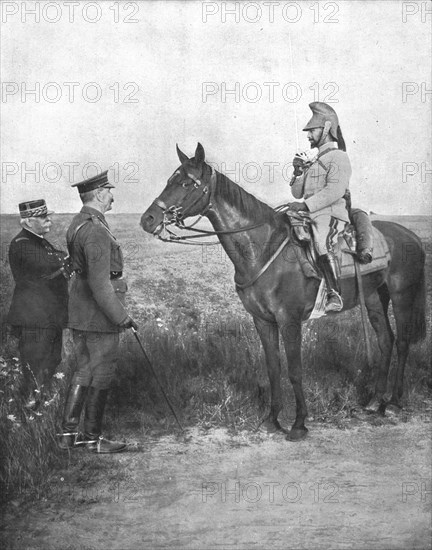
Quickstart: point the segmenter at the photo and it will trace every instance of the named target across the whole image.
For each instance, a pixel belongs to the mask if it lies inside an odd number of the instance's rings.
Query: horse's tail
[[[423,265],[420,281],[417,287],[412,306],[411,323],[411,343],[416,343],[422,340],[426,337],[426,317],[425,313],[426,301],[426,289],[424,267]]]

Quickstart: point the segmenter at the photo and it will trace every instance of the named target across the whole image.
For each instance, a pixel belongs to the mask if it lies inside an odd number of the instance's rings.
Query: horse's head
[[[177,153],[181,164],[168,180],[165,188],[141,217],[141,225],[145,231],[158,235],[162,230],[164,226],[173,223],[180,223],[188,217],[205,214],[210,204],[210,186],[215,182],[214,170],[205,163],[205,153],[202,145],[198,143],[194,157],[190,159],[177,147]]]

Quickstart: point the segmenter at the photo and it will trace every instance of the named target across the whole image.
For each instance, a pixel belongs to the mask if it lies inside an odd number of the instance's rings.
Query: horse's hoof
[[[385,408],[385,416],[393,418],[399,416],[402,411],[402,409],[400,406],[393,403],[389,403]]]
[[[257,427],[257,431],[268,434],[272,434],[276,433],[280,431],[283,431],[281,426],[278,421],[275,421],[269,418],[265,418]]]
[[[365,409],[367,412],[372,413],[378,413],[380,409],[381,405],[381,402],[375,397],[373,397],[366,406]]]
[[[303,428],[301,429],[292,429],[287,433],[286,440],[294,442],[299,441],[305,438],[308,432],[308,428]]]

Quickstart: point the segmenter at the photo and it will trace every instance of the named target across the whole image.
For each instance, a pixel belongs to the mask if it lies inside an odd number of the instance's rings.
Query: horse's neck
[[[217,172],[217,179],[214,191],[210,199],[212,206],[207,216],[216,231],[230,231],[257,225],[263,222],[265,223],[254,229],[226,235],[219,236],[222,245],[234,264],[240,276],[248,274],[251,268],[262,265],[266,260],[266,250],[270,244],[278,240],[282,230],[271,207],[260,201],[223,175]]]

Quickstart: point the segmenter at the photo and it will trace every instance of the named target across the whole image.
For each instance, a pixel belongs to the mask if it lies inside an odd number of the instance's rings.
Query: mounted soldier
[[[75,216],[67,232],[67,242],[76,276],[71,287],[69,305],[69,326],[72,331],[77,366],[69,389],[64,411],[60,447],[65,450],[81,444],[96,453],[112,453],[124,450],[126,443],[107,440],[101,436],[103,415],[110,386],[115,374],[120,332],[130,327],[138,328],[125,309],[126,282],[123,278],[123,259],[120,246],[110,229],[104,215],[112,207],[113,197],[111,190],[114,186],[108,182],[106,171],[97,176],[74,185],[78,190],[83,206],[79,214]],[[77,434],[81,412],[85,405],[84,434]]]
[[[340,288],[340,269],[334,248],[339,236],[344,232],[350,221],[346,198],[352,171],[337,115],[333,108],[323,102],[313,102],[309,106],[314,114],[302,131],[308,131],[307,135],[311,148],[318,148],[318,155],[311,163],[303,152],[294,156],[294,176],[292,182],[292,194],[296,199],[304,198],[304,202],[294,202],[289,204],[291,210],[308,212],[313,222],[312,227],[313,238],[318,257],[318,264],[323,273],[327,288],[327,298],[326,311],[340,311],[343,307]]]
[[[52,225],[51,214],[44,199],[23,202],[19,204],[21,231],[12,241],[9,250],[9,262],[15,282],[15,287],[7,320],[11,327],[11,335],[18,338],[20,355],[24,370],[22,394],[25,399],[30,398],[27,405],[33,408],[42,400],[43,394],[49,392],[50,383],[57,367],[61,361],[62,341],[62,332],[67,322],[68,289],[67,254],[63,251],[56,249],[45,237]],[[30,397],[33,388],[39,393],[35,398]]]

